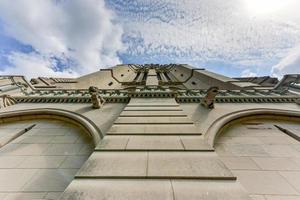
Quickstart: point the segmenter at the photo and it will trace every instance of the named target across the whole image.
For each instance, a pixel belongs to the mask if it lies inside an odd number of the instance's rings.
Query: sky
[[[11,74],[24,75],[29,78],[41,76],[62,77],[76,77],[119,64],[136,63],[134,64],[155,63],[163,64],[172,63],[190,64],[195,67],[203,68],[232,77],[245,76],[273,76],[281,78],[285,74],[300,73],[300,0],[294,0],[131,0],[0,0],[0,75],[7,75]]]

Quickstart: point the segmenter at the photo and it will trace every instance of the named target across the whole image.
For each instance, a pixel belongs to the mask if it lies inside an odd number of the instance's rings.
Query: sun
[[[250,14],[259,15],[263,15],[277,12],[285,8],[293,2],[295,0],[243,0],[245,4],[246,8],[249,12]]]

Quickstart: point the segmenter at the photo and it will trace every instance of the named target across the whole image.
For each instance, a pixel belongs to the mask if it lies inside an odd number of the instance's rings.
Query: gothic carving
[[[205,107],[210,109],[214,108],[214,106],[215,98],[218,93],[218,87],[212,87],[208,89],[207,92],[206,96],[201,100],[201,105],[205,106]]]
[[[14,96],[18,103],[91,103],[91,93],[97,91],[96,95],[103,105],[104,100],[103,97],[105,97],[105,102],[112,103],[125,103],[129,102],[130,98],[176,98],[177,103],[201,103],[203,98],[207,95],[207,91],[203,90],[189,90],[172,87],[165,88],[161,86],[153,88],[148,87],[138,88],[133,87],[126,90],[99,90],[92,86],[91,91],[83,90],[37,90],[29,91],[21,90],[25,96]],[[214,101],[218,103],[297,103],[299,97],[291,93],[287,90],[282,91],[276,90],[255,90],[219,90],[217,95]]]
[[[102,107],[105,102],[104,98],[102,96],[98,96],[99,89],[97,87],[91,86],[89,88],[89,93],[91,94],[91,98],[92,106],[94,109],[98,109]]]

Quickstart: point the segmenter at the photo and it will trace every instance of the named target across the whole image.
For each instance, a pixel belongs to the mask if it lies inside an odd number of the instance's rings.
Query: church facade
[[[184,64],[157,65],[153,64],[139,65],[119,65],[77,78],[60,78],[42,77],[34,78],[29,81],[24,76],[0,76],[0,199],[82,199],[113,200],[117,199],[140,200],[187,200],[282,200],[300,200],[300,74],[286,75],[280,80],[270,77],[231,78]]]

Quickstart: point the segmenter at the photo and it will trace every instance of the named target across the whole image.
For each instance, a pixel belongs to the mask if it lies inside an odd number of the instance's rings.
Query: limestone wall
[[[300,134],[300,128],[299,119],[294,121],[260,119],[252,119],[239,121],[229,126],[221,132],[220,136],[216,141],[215,147],[217,153],[225,164],[237,177],[237,179],[248,192],[253,199],[263,199],[267,200],[280,199],[291,199],[293,200],[300,199],[300,150],[299,141],[291,137],[274,126],[275,125],[279,126],[294,132]]]
[[[58,199],[61,194],[72,180],[77,171],[89,156],[93,150],[93,143],[91,138],[84,130],[66,122],[50,119],[39,119],[25,120],[11,119],[11,122],[3,123],[0,124],[0,141],[19,132],[32,125],[36,125],[32,129],[17,138],[4,146],[0,147],[0,198],[5,200],[12,199]]]

